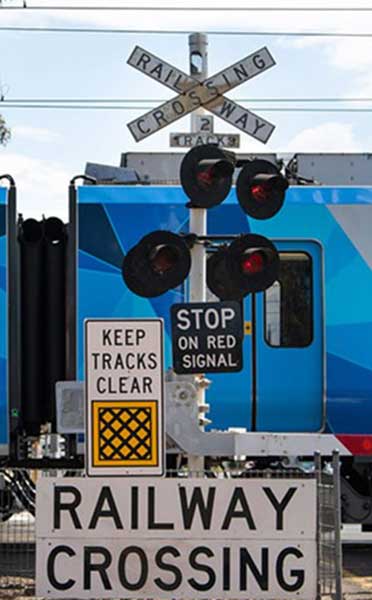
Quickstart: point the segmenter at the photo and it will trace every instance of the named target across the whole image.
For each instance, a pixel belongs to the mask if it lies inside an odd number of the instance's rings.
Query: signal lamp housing
[[[268,219],[275,215],[281,208],[283,204],[285,196],[285,192],[289,185],[288,181],[279,171],[275,165],[268,161],[260,159],[254,159],[246,164],[242,169],[238,177],[236,188],[239,203],[244,212],[256,219]]]
[[[197,208],[210,208],[219,204],[225,199],[231,188],[236,159],[234,154],[226,151],[213,144],[209,144],[201,146],[195,147],[186,154],[181,164],[180,175],[181,184],[183,189],[190,200],[189,206]]]
[[[279,275],[279,255],[273,243],[265,237],[254,234],[241,235],[227,247],[222,247],[209,258],[207,264],[207,283],[210,290],[218,297],[223,300],[240,300],[249,294],[265,290],[272,285]]]
[[[189,247],[184,238],[171,232],[158,230],[144,236],[137,245],[132,248],[126,255],[123,261],[122,270],[123,279],[129,289],[136,294],[143,297],[155,297],[180,285],[188,276],[191,266],[191,257]]]
[[[229,247],[229,251],[227,259],[227,267],[235,283],[245,291],[245,295],[249,293],[263,291],[270,287],[278,277],[280,264],[279,255],[277,250],[272,242],[263,236],[256,234],[247,234],[235,239]]]
[[[229,273],[227,263],[227,258],[229,250],[225,247],[221,247],[217,252],[213,252],[207,261],[207,283],[208,287],[213,294],[222,300],[241,300],[245,295],[242,289],[238,287],[232,279]]]

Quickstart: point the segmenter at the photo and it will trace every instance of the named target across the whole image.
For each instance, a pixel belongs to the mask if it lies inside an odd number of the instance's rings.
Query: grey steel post
[[[314,454],[314,463],[316,478],[316,504],[317,502],[316,512],[317,516],[316,521],[316,537],[317,567],[317,600],[321,600],[321,570],[320,566],[322,558],[321,553],[321,537],[320,533],[321,527],[321,503],[320,499],[321,491],[321,454],[317,450]]]
[[[204,246],[200,244],[195,244],[191,251],[191,255],[192,263],[189,280],[189,302],[206,302],[206,255]],[[190,74],[197,79],[202,81],[207,78],[208,65],[207,64],[207,47],[208,43],[206,34],[201,33],[194,33],[189,36],[190,66]],[[190,231],[198,236],[205,236],[207,233],[207,210],[198,208],[190,208]],[[204,470],[204,457],[189,456],[188,463],[191,471],[200,472]],[[201,385],[198,390],[197,399],[198,406],[205,404],[205,390]],[[196,116],[191,115],[191,131],[195,133],[197,125]],[[202,108],[198,110],[204,112]]]
[[[190,75],[201,82],[208,78],[208,54],[207,50],[208,44],[208,38],[206,34],[202,33],[192,33],[189,37]],[[191,132],[195,133],[199,131],[198,124],[198,116],[205,114],[205,110],[201,107],[191,114]]]
[[[335,600],[342,600],[342,554],[341,531],[341,497],[340,474],[340,459],[338,451],[334,451],[332,457],[333,484],[334,490],[333,501],[334,499],[335,537]]]

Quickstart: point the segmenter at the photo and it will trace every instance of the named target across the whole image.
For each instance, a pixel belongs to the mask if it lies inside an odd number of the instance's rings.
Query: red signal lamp
[[[260,202],[265,203],[269,198],[270,200],[270,191],[271,191],[268,185],[262,184],[254,184],[251,188],[251,194],[253,198],[256,202]]]
[[[257,234],[246,234],[240,236],[230,244],[227,260],[227,268],[237,286],[241,287],[246,294],[265,290],[273,284],[278,278],[280,261],[278,252],[273,243],[265,237]]]
[[[161,275],[164,275],[176,266],[180,256],[176,246],[169,245],[159,245],[150,252],[149,257],[150,265],[153,271]]]
[[[180,175],[181,184],[186,194],[190,200],[189,206],[197,208],[210,208],[219,204],[225,199],[231,188],[236,159],[234,154],[221,149],[216,145],[208,144],[191,149],[185,156],[181,164]]]
[[[233,164],[228,161],[222,160],[209,165],[210,161],[199,161],[197,168],[197,180],[201,185],[206,187],[220,185],[224,183],[224,179],[229,178],[232,176],[234,169]]]
[[[207,187],[212,185],[213,183],[213,176],[212,169],[210,168],[205,170],[204,170],[197,173],[197,180],[200,185],[201,186],[205,186],[207,189]]]
[[[228,247],[222,247],[211,255],[207,262],[207,283],[210,290],[218,297],[223,300],[240,300],[249,294],[265,290],[272,285],[279,275],[279,255],[273,243],[263,236],[254,234],[248,234],[237,237]]]
[[[213,252],[207,261],[207,286],[214,295],[222,300],[241,300],[245,295],[244,291],[240,287],[236,285],[234,281],[230,276],[227,266],[227,256],[229,251],[227,247],[222,247],[215,252]]]
[[[253,251],[252,253],[244,254],[241,261],[241,268],[243,273],[249,275],[254,275],[263,271],[266,263],[266,258],[264,253],[258,250],[259,251]]]
[[[289,185],[287,179],[282,175],[274,164],[268,161],[260,159],[254,159],[246,164],[242,169],[238,178],[236,188],[239,203],[244,211],[250,216],[257,219],[267,219],[275,215],[282,207],[285,197],[285,192]]]
[[[122,271],[123,280],[129,289],[136,294],[143,297],[156,297],[182,284],[188,275],[191,267],[191,258],[189,245],[184,237],[171,232],[158,230],[144,236],[137,245],[128,252],[123,260]]]

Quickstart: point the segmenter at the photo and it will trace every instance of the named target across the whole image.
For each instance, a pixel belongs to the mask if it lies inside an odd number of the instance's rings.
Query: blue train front
[[[368,305],[372,283],[372,273],[368,258],[372,253],[370,238],[361,239],[356,225],[366,223],[372,207],[372,190],[365,188],[291,187],[287,192],[285,205],[280,213],[268,221],[252,221],[239,209],[233,189],[223,204],[208,211],[208,233],[217,235],[256,232],[275,240],[284,264],[285,288],[276,285],[258,297],[256,316],[257,344],[256,371],[258,412],[257,431],[305,432],[328,431],[336,434],[372,434],[372,407],[369,399],[372,392],[372,335]],[[78,191],[79,236],[78,265],[79,372],[81,377],[83,363],[82,324],[86,317],[154,316],[164,318],[166,333],[166,366],[171,367],[171,343],[170,308],[174,302],[186,301],[186,285],[152,299],[140,298],[127,289],[123,281],[121,268],[124,255],[144,235],[157,228],[188,233],[189,219],[181,187],[102,187],[84,186]],[[252,338],[248,325],[244,343],[244,370],[240,373],[214,376],[208,395],[213,429],[237,427],[251,428],[252,360]],[[250,296],[244,300],[244,320],[248,324],[252,321]]]
[[[344,482],[361,506],[369,489],[365,468],[372,453],[372,337],[369,304],[372,288],[372,244],[369,225],[372,215],[372,187],[292,185],[286,192],[284,205],[278,214],[267,220],[251,218],[240,209],[234,186],[222,204],[207,209],[207,234],[228,241],[238,234],[264,235],[275,243],[280,257],[280,277],[263,292],[247,295],[241,300],[244,318],[243,368],[240,372],[210,375],[212,383],[207,392],[209,431],[237,429],[260,434],[267,440],[272,435],[301,434],[298,440],[313,440],[297,446],[295,455],[308,457],[316,450],[320,435],[328,437],[330,452],[335,446],[342,450]],[[2,187],[0,197],[2,212],[2,303],[0,307],[1,328],[0,413],[0,452],[6,465],[39,468],[33,449],[37,445],[43,449],[49,444],[49,436],[58,436],[54,390],[54,381],[82,380],[84,358],[83,323],[86,318],[163,318],[165,325],[165,367],[172,369],[172,343],[170,311],[173,304],[187,301],[189,292],[187,279],[179,286],[155,297],[141,297],[126,286],[122,270],[124,258],[142,237],[155,230],[171,231],[177,234],[190,234],[188,200],[181,185],[81,185],[75,188],[75,181],[70,187],[70,222],[67,228],[53,223],[42,223],[43,248],[48,246],[48,235],[54,253],[63,240],[63,248],[50,264],[60,266],[64,285],[57,287],[64,297],[64,306],[59,306],[55,296],[43,301],[48,310],[38,315],[50,337],[43,336],[43,357],[48,356],[48,381],[42,380],[45,363],[39,361],[41,378],[30,377],[31,393],[24,393],[24,370],[28,364],[28,356],[37,356],[30,346],[23,348],[24,324],[15,326],[17,314],[22,314],[22,293],[16,302],[7,296],[15,263],[21,269],[22,263],[14,252],[14,243],[24,244],[24,235],[12,236],[7,204],[8,192]],[[83,437],[64,433],[64,451],[44,456],[43,466],[81,467],[83,463]],[[8,334],[9,329],[20,333],[20,346],[16,349]],[[47,343],[59,349],[60,357],[46,351]],[[33,223],[29,243],[35,245],[36,228]],[[18,223],[19,231],[26,230],[25,223]],[[43,269],[49,264],[43,253]],[[54,318],[60,309],[63,318]],[[24,252],[30,257],[30,244]],[[14,309],[8,313],[8,301]],[[21,385],[16,387],[18,373]],[[63,337],[63,344],[54,342]]]

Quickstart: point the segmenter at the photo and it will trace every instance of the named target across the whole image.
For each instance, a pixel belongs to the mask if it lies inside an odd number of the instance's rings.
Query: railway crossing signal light
[[[122,274],[124,281],[129,289],[136,294],[143,297],[155,297],[180,285],[188,276],[191,266],[191,258],[189,246],[187,239],[171,232],[158,230],[143,237],[125,256],[122,267]]]
[[[207,262],[207,285],[216,296],[223,300],[240,300],[250,293],[263,291],[270,287],[278,277],[279,267],[279,255],[273,243],[263,236],[252,234],[238,236],[229,246],[222,246],[212,253]],[[128,288],[137,295],[144,297],[155,297],[182,284],[190,272],[191,264],[191,256],[190,249],[195,241],[196,236],[192,234],[183,236],[167,231],[158,230],[146,235],[125,256],[122,267],[122,276]],[[181,163],[180,178],[183,189],[190,200],[189,207],[207,209],[218,205],[225,199],[231,189],[234,171],[237,164],[235,154],[222,149],[213,143],[193,148],[186,154]],[[250,216],[257,219],[268,219],[277,213],[283,204],[288,182],[275,165],[268,161],[260,159],[253,159],[246,163],[241,170],[237,181],[236,190],[240,207]]]
[[[210,256],[207,262],[207,283],[210,290],[222,300],[240,300],[250,293],[263,291],[270,287],[278,277],[279,269],[279,255],[273,243],[265,237],[255,234],[248,234],[237,237],[228,247],[222,247]]]
[[[224,246],[211,254],[207,261],[207,285],[214,295],[223,300],[241,300],[244,296],[241,290],[231,278],[229,273],[227,264],[228,248]]]
[[[281,208],[283,204],[286,190],[289,184],[286,178],[282,175],[274,164],[268,161],[260,159],[254,159],[246,164],[242,169],[237,180],[236,189],[238,200],[243,211],[255,219],[268,219],[275,215]]]
[[[234,154],[226,151],[213,144],[198,146],[194,148],[186,154],[181,164],[180,176],[181,184],[186,194],[190,198],[190,207],[201,208],[210,208],[219,204],[225,199],[231,188],[236,159]]]

